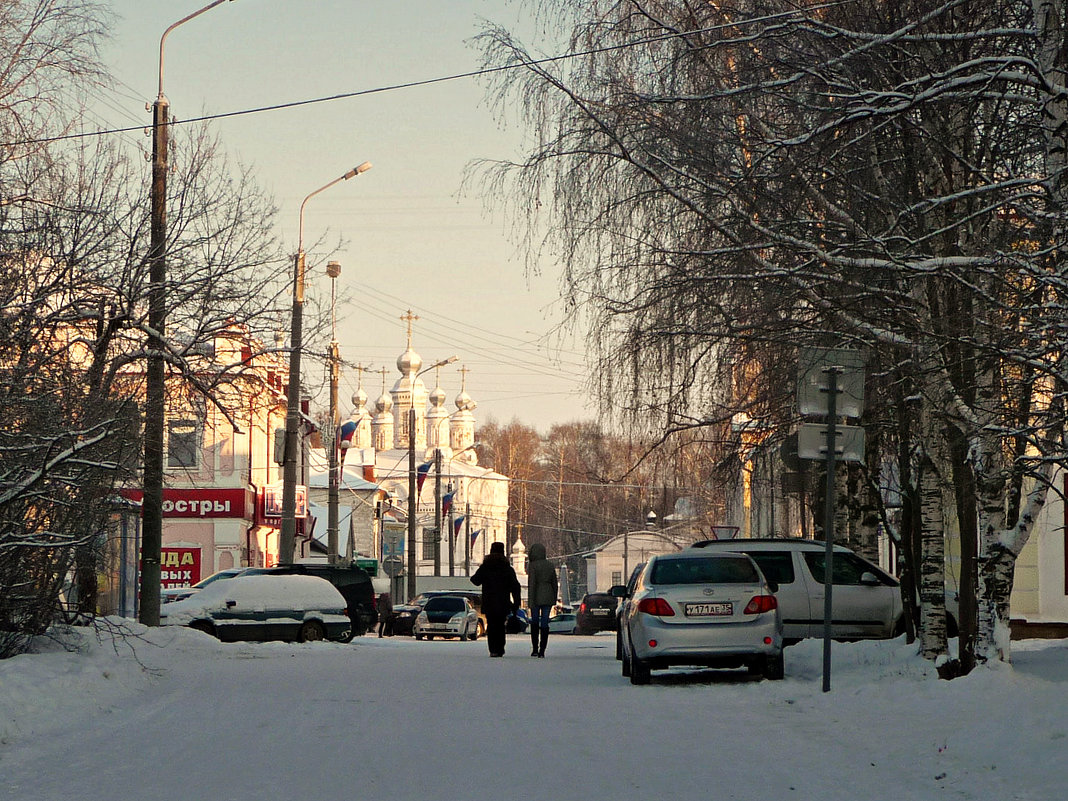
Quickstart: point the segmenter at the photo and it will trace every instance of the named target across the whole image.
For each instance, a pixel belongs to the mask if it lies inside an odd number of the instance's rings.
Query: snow
[[[1068,739],[1068,643],[1057,640],[1015,641],[1013,664],[980,668],[965,678],[943,682],[904,640],[833,645],[831,693],[821,692],[822,642],[812,640],[787,649],[785,681],[754,680],[732,671],[654,672],[652,685],[635,688],[620,676],[612,634],[550,637],[546,659],[529,659],[529,638],[510,636],[505,659],[488,659],[485,643],[363,636],[348,644],[223,643],[183,627],[148,629],[130,621],[109,618],[100,629],[65,629],[35,641],[35,653],[0,661],[0,798],[33,801],[138,799],[198,801],[494,799],[682,799],[754,801],[758,799],[1046,801],[1063,796],[1063,755]]]

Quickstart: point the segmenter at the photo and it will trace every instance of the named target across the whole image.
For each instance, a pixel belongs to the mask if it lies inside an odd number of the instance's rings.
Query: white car
[[[788,644],[807,637],[822,638],[825,597],[824,567],[827,546],[821,541],[794,539],[736,539],[732,540],[709,540],[696,543],[689,549],[712,553],[739,552],[751,556],[775,590],[783,620],[783,633]],[[895,637],[904,630],[903,604],[899,582],[883,570],[844,547],[834,546],[832,636],[836,639],[882,639]]]
[[[250,575],[212,583],[185,600],[173,602],[161,608],[160,626],[183,625],[203,631],[225,641],[272,640],[307,642],[327,639],[346,642],[352,628],[344,598],[330,582],[314,576]]]
[[[436,637],[448,638],[457,637],[461,640],[476,640],[479,632],[479,615],[468,599],[462,596],[445,595],[429,598],[418,615],[413,625],[413,634],[417,640],[425,639],[432,640]]]
[[[170,587],[161,589],[161,603],[166,604],[185,599],[191,596],[205,587],[219,580],[234,578],[249,569],[245,567],[236,567],[219,571],[190,586],[182,587]]]

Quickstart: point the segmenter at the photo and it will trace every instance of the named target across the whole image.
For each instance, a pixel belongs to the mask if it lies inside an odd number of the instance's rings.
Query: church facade
[[[416,575],[464,576],[474,572],[495,541],[507,542],[509,478],[479,464],[475,411],[477,404],[466,391],[466,368],[460,369],[461,385],[450,412],[446,392],[441,386],[441,368],[435,369],[435,386],[429,390],[420,376],[430,370],[412,347],[411,318],[409,313],[408,346],[396,361],[399,376],[387,391],[384,369],[381,393],[371,406],[361,383],[352,398],[353,409],[349,420],[342,426],[345,470],[341,481],[359,464],[362,479],[379,485],[382,497],[373,530],[355,533],[358,553],[382,560],[390,556],[401,557],[407,566],[409,544],[397,540],[398,523],[406,523],[409,505],[410,430],[414,431],[414,452],[417,469],[416,526]]]

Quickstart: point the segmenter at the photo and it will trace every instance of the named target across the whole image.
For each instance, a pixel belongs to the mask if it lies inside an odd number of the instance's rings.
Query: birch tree
[[[742,0],[730,4],[656,0],[578,3],[544,0],[544,16],[569,25],[572,49],[587,55],[567,62],[538,63],[506,30],[490,29],[481,38],[489,64],[526,67],[501,74],[500,97],[521,99],[535,135],[526,160],[494,166],[490,180],[515,197],[533,231],[546,230],[571,302],[589,312],[601,366],[626,364],[634,396],[659,398],[660,423],[669,424],[706,400],[742,408],[753,401],[716,381],[725,366],[745,359],[757,342],[784,361],[798,344],[863,346],[884,365],[883,375],[902,381],[931,424],[901,432],[914,450],[954,429],[968,446],[959,453],[976,486],[977,530],[961,534],[979,539],[980,611],[976,653],[982,659],[1006,659],[1011,570],[1046,494],[1051,467],[1061,460],[1064,323],[1062,162],[1064,157],[1063,2],[920,0],[793,4]],[[1028,384],[1037,390],[1021,409],[1021,393]],[[601,393],[607,406],[619,393]]]

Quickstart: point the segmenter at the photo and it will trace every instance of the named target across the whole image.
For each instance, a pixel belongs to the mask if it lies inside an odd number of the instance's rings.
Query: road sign
[[[403,559],[399,556],[389,556],[384,558],[382,562],[383,570],[387,576],[392,578],[398,576],[403,572],[404,564]]]
[[[860,417],[864,407],[865,356],[860,351],[828,348],[802,348],[799,355],[798,404],[801,415],[826,415],[828,408],[826,371],[833,368],[838,371],[836,381],[837,387],[836,412],[838,416],[851,417]]]
[[[852,426],[837,424],[835,428],[835,458],[842,461],[863,462],[865,450],[864,428],[857,426]],[[823,423],[806,423],[800,425],[798,431],[798,453],[801,459],[820,460],[825,459],[827,454],[827,438],[828,426]]]

